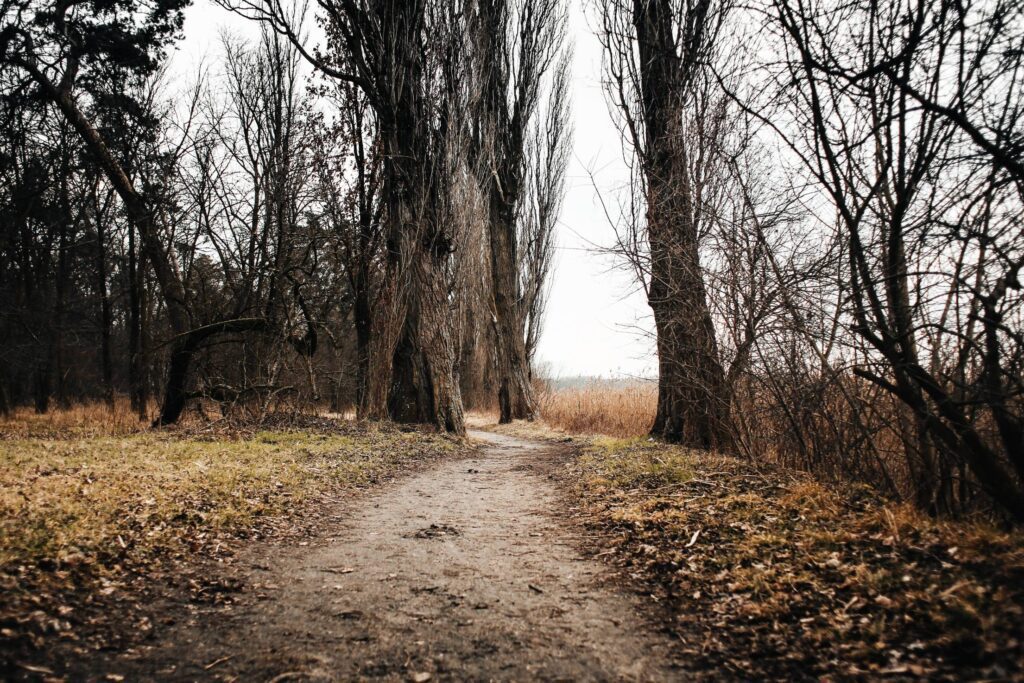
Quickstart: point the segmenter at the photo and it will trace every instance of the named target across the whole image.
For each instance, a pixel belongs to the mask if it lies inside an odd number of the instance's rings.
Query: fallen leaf
[[[48,674],[53,675],[54,671],[48,668],[41,666],[34,665],[23,663],[16,664],[21,668],[25,670],[33,673]]]

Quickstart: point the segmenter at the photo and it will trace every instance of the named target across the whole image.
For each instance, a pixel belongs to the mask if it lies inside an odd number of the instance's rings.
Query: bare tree
[[[317,323],[303,291],[314,279],[314,257],[322,237],[305,217],[313,198],[306,185],[311,164],[312,129],[303,81],[299,74],[301,59],[289,42],[268,30],[252,45],[226,35],[224,39],[225,73],[216,83],[216,95],[208,94],[204,104],[204,122],[192,126],[187,153],[177,166],[176,183],[182,211],[175,230],[179,240],[190,242],[185,265],[190,283],[199,260],[191,255],[215,253],[220,273],[214,280],[204,272],[201,286],[207,294],[193,305],[195,319],[205,324],[223,319],[253,319],[252,329],[238,332],[232,340],[241,344],[242,362],[215,363],[208,353],[195,396],[215,394],[249,400],[281,391],[280,379],[289,358],[281,352],[290,347],[305,364],[313,401],[319,397],[311,360],[319,341]]]
[[[550,201],[559,195],[568,127],[566,120],[568,59],[561,54],[566,20],[562,0],[479,0],[474,17],[474,63],[478,82],[476,148],[481,185],[488,199],[487,231],[490,249],[491,302],[500,421],[505,423],[515,419],[534,419],[537,405],[531,382],[528,326],[539,319],[537,308],[548,269],[551,237],[558,206]],[[554,85],[543,102],[545,79],[549,76]],[[545,119],[542,108],[546,103],[552,115]],[[537,207],[527,205],[528,198],[536,200]]]
[[[906,416],[898,426],[915,481],[918,505],[936,512],[949,511],[970,494],[971,482],[961,472],[964,467],[996,503],[1018,519],[1024,518],[1024,417],[1021,413],[1022,326],[1018,276],[1024,260],[1018,220],[1023,192],[1019,147],[1009,142],[1021,136],[1020,49],[1022,9],[1014,4],[964,5],[939,1],[838,4],[779,0],[769,5],[770,26],[777,27],[784,51],[782,63],[768,70],[775,79],[778,117],[762,116],[778,130],[835,208],[847,260],[850,327],[866,345],[854,372],[900,400]]]
[[[521,308],[526,319],[525,339],[528,364],[532,375],[535,353],[543,326],[555,246],[555,228],[561,214],[565,193],[565,173],[572,148],[572,131],[569,89],[571,80],[571,50],[565,49],[555,67],[547,94],[546,109],[543,116],[538,118],[527,147],[529,177],[526,196],[520,223],[518,242],[520,249],[520,279],[523,284]]]
[[[338,240],[338,257],[352,296],[352,314],[356,337],[356,390],[355,401],[358,411],[365,411],[374,315],[386,262],[382,232],[381,167],[379,140],[371,109],[364,93],[352,83],[328,78],[322,92],[335,108],[335,119],[320,130],[316,159],[318,200],[324,216]]]
[[[730,450],[732,443],[726,380],[718,349],[699,253],[699,237],[716,157],[715,140],[705,137],[703,145],[694,145],[694,127],[714,125],[695,112],[695,95],[707,81],[726,7],[713,0],[653,1],[602,0],[598,4],[608,89],[638,163],[635,182],[642,193],[643,217],[636,216],[623,245],[645,283],[656,326],[659,363],[659,399],[652,435],[697,448]]]
[[[305,50],[295,17],[277,0],[226,3],[238,12],[267,23],[294,42],[310,62],[325,75],[359,86],[374,110],[382,152],[382,192],[388,261],[386,277],[375,322],[364,413],[372,417],[433,424],[454,433],[464,433],[463,409],[456,373],[456,355],[450,287],[458,238],[444,221],[452,172],[459,156],[457,139],[464,134],[459,114],[465,107],[465,26],[459,6],[445,0],[367,3],[321,0],[318,5],[325,28],[340,49],[337,55],[317,55]]]

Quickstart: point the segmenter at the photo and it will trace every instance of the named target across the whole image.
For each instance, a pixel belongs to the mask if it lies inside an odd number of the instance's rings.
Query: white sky
[[[570,33],[575,43],[573,102],[575,129],[575,150],[568,170],[567,195],[559,227],[556,261],[553,273],[546,322],[538,350],[538,361],[548,364],[553,375],[654,376],[656,365],[649,336],[642,331],[650,329],[649,311],[642,292],[638,292],[629,273],[615,267],[608,257],[594,252],[593,245],[611,245],[614,235],[600,206],[594,184],[613,208],[617,193],[628,178],[618,131],[612,121],[600,82],[601,50],[583,10],[583,0],[570,0]],[[245,35],[256,35],[252,24],[214,5],[210,0],[198,0],[186,11],[185,37],[175,58],[177,70],[194,72],[199,61],[215,67],[219,50],[218,32],[223,28]]]

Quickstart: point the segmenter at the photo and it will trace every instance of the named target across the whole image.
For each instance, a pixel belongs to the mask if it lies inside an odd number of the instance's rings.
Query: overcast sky
[[[570,33],[575,43],[573,102],[575,129],[575,149],[568,171],[567,196],[559,227],[558,246],[546,321],[538,352],[538,361],[549,364],[554,375],[653,376],[656,365],[647,331],[650,327],[649,310],[629,275],[593,249],[593,245],[609,245],[614,235],[598,202],[595,184],[607,202],[614,202],[627,177],[618,132],[610,116],[600,82],[601,47],[592,34],[580,0],[571,0]],[[253,34],[252,25],[206,0],[198,0],[186,11],[185,38],[174,58],[178,73],[194,72],[199,61],[215,66],[219,53],[218,32],[223,28],[243,34]]]

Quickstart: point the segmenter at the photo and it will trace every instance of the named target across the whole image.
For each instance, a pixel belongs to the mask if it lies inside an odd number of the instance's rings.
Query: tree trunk
[[[167,425],[176,423],[180,417],[188,401],[187,384],[189,370],[194,352],[194,348],[183,342],[178,342],[172,346],[164,393],[164,397],[159,414],[153,422],[153,426]]]
[[[367,392],[367,385],[370,368],[370,363],[372,324],[372,314],[368,284],[360,277],[354,289],[355,298],[353,310],[354,325],[356,333],[357,370],[356,385],[356,406],[361,418],[364,409]]]
[[[481,164],[482,184],[488,200],[491,286],[490,296],[495,348],[495,367],[501,423],[508,423],[515,419],[533,420],[536,415],[536,403],[530,378],[529,358],[526,347],[526,321],[519,270],[516,213],[522,199],[527,127],[537,103],[523,90],[528,85],[537,88],[542,74],[542,67],[522,65],[515,87],[515,98],[509,102],[509,85],[514,76],[506,64],[514,62],[513,53],[519,49],[526,54],[519,59],[527,61],[547,47],[523,37],[511,44],[508,33],[513,11],[506,0],[480,2],[478,48],[482,52],[481,135],[485,159]]]
[[[440,255],[433,249],[422,249],[416,240],[404,240],[406,249],[419,251],[412,259],[410,285],[405,294],[408,298],[408,306],[393,358],[391,385],[388,398],[388,414],[397,422],[431,424],[442,430],[461,435],[465,433],[464,415],[460,389],[455,370],[455,345],[443,260],[448,254]]]
[[[465,433],[464,415],[456,368],[454,329],[447,271],[454,242],[438,219],[449,179],[444,177],[444,140],[435,148],[435,137],[446,133],[432,130],[424,86],[423,61],[427,58],[420,46],[424,7],[415,3],[383,3],[379,21],[384,30],[390,66],[378,87],[387,95],[376,100],[384,156],[383,193],[386,202],[385,225],[388,264],[377,312],[367,396],[369,417],[381,417],[382,407],[394,421],[425,424],[460,435]]]
[[[0,376],[0,416],[8,416],[11,411],[11,402],[9,398],[7,388],[8,380],[6,374]]]
[[[511,217],[495,216],[493,210],[490,225],[492,292],[492,320],[495,330],[496,371],[498,382],[498,394],[501,424],[509,423],[515,419],[533,420],[536,415],[536,404],[529,376],[529,364],[525,342],[525,325],[521,307],[521,301],[516,254],[515,224]]]
[[[59,230],[57,266],[55,288],[55,306],[53,320],[53,331],[51,335],[51,349],[50,370],[56,380],[56,397],[59,407],[68,406],[64,361],[64,333],[66,314],[66,302],[69,276],[68,257],[69,246],[68,231],[72,229],[76,222],[72,211],[68,180],[71,174],[67,148],[68,142],[62,134],[62,144],[64,148],[61,161],[59,186],[62,220]]]
[[[97,262],[97,285],[100,299],[101,365],[105,403],[113,409],[114,403],[114,395],[111,344],[112,312],[107,287],[108,273],[106,255],[105,232],[97,201],[95,205],[96,210]]]
[[[134,226],[128,225],[128,357],[129,392],[132,409],[142,421],[147,418],[148,397],[143,360],[144,356],[143,347],[144,332],[143,317],[144,280],[143,276],[144,270],[141,255],[137,257]]]
[[[679,279],[687,280],[679,271],[684,259],[674,256],[654,254],[665,251],[664,247],[656,248],[652,242],[652,263],[649,302],[654,313],[659,363],[659,378],[657,411],[651,434],[670,442],[704,450],[728,450],[732,446],[728,403],[723,370],[718,359],[713,327],[702,282],[682,284]]]
[[[688,155],[689,142],[684,124],[688,85],[698,65],[693,54],[679,54],[669,5],[636,0],[634,17],[640,61],[645,140],[644,169],[647,181],[647,229],[650,252],[649,303],[654,314],[659,358],[659,398],[652,435],[693,448],[727,450],[732,446],[727,387],[719,356],[699,259],[698,220],[703,207],[695,205]],[[699,15],[694,21],[706,20]]]
[[[266,332],[270,325],[264,318],[242,318],[217,322],[193,329],[175,338],[172,344],[164,398],[160,414],[154,422],[154,426],[173,424],[179,419],[191,395],[187,388],[190,367],[195,354],[207,339],[219,334],[237,334],[247,332]]]
[[[44,414],[48,411],[51,393],[51,369],[48,362],[43,361],[37,364],[33,373],[33,395],[35,412],[39,414]]]

